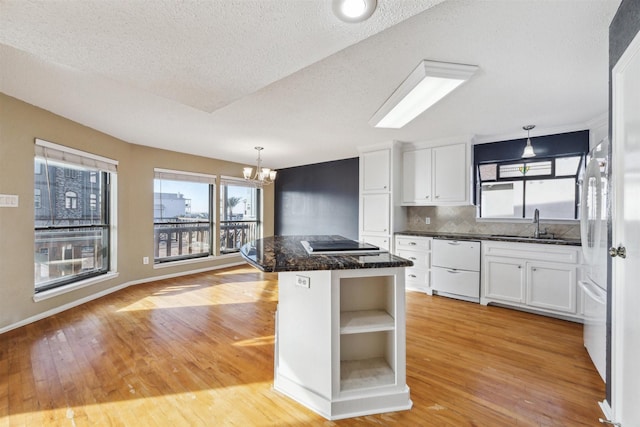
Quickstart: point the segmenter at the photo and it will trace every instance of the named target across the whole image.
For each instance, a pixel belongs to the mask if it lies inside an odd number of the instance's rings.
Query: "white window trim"
[[[217,175],[206,174],[202,173],[181,171],[168,169],[158,168],[154,168],[154,179],[159,179],[172,180],[194,182],[204,183],[212,185],[216,185]]]

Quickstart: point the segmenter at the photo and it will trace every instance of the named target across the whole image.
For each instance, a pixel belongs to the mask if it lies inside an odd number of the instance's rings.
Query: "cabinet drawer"
[[[433,243],[432,266],[444,267],[462,270],[466,270],[479,271],[480,267],[480,242],[474,241],[466,241],[448,240],[434,239]]]
[[[454,294],[467,296],[475,298],[479,298],[480,294],[480,289],[479,272],[454,270],[437,267],[433,267],[431,271],[432,279],[431,286],[433,290]]]
[[[397,249],[396,254],[401,257],[410,260],[414,263],[414,267],[425,269],[430,269],[430,252],[422,252],[412,251],[401,249]]]
[[[429,274],[428,270],[424,270],[419,268],[411,267],[405,268],[405,278],[407,282],[409,282],[429,286]]]
[[[431,238],[426,237],[412,236],[396,236],[396,249],[404,249],[414,251],[429,251],[431,247]]]

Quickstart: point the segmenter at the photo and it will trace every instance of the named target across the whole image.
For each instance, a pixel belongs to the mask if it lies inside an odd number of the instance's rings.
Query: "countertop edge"
[[[539,239],[529,238],[525,236],[511,236],[507,237],[495,235],[464,233],[452,233],[430,232],[421,231],[403,230],[405,231],[395,232],[394,235],[399,236],[407,236],[428,237],[451,240],[475,240],[496,241],[508,243],[548,244],[552,245],[571,246],[581,247],[581,243],[579,239],[547,239],[541,238]]]

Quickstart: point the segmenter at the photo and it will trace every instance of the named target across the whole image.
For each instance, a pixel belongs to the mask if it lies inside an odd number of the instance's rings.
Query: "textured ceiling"
[[[537,124],[539,130],[578,126],[606,113],[608,101],[608,27],[620,0],[500,1],[378,0],[378,8],[370,19],[360,24],[345,24],[331,14],[331,0],[89,1],[54,1],[0,0],[0,91],[129,142],[239,162],[254,162],[256,145],[264,146],[264,165],[279,168],[357,156],[356,147],[393,140],[420,141],[457,137],[517,134],[524,124]],[[396,130],[370,128],[368,119],[422,59],[474,64],[481,68],[474,78],[404,128]]]

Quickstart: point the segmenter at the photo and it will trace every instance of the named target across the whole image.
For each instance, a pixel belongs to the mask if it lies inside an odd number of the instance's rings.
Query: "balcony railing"
[[[201,222],[176,222],[155,223],[154,238],[154,257],[156,262],[161,262],[203,256],[207,256],[210,252],[209,240],[210,224]],[[220,253],[231,253],[239,251],[240,247],[246,243],[258,238],[258,222],[249,220],[236,220],[232,221],[220,221],[220,233],[219,237]]]
[[[164,222],[154,224],[154,257],[156,262],[201,256],[207,256],[210,251],[210,240],[209,236],[210,230],[210,224],[207,222]]]
[[[258,238],[258,222],[249,220],[238,220],[234,221],[220,221],[220,253],[230,253],[239,251],[240,247],[249,242]]]

